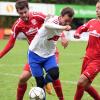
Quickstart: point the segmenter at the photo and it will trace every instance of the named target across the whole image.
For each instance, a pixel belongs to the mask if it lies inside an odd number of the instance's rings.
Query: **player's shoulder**
[[[59,23],[58,16],[54,16],[52,17],[47,21],[52,22],[56,24]]]
[[[14,23],[12,27],[13,29],[14,27],[14,29],[19,27],[20,26],[21,26],[22,21],[19,17]]]
[[[94,22],[98,19],[93,18],[95,19],[92,19],[88,21],[89,23]]]
[[[23,21],[19,18],[14,22],[13,26],[19,26],[22,22]]]
[[[29,14],[31,17],[43,17],[43,18],[47,16],[43,13],[41,12],[30,11]]]

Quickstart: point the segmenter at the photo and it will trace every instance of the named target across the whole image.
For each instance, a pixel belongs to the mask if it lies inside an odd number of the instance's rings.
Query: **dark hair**
[[[29,10],[28,1],[26,0],[17,0],[15,6],[17,10],[19,9],[28,8]]]
[[[100,3],[100,0],[98,0],[97,3]]]
[[[69,17],[73,17],[74,13],[74,10],[73,9],[69,7],[64,7],[66,8],[63,8],[61,12],[61,16],[63,16],[67,14]]]

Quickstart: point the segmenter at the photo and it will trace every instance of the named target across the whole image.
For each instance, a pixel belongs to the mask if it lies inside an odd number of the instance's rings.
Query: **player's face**
[[[60,16],[59,20],[60,18],[60,25],[64,25],[62,26],[69,25],[71,23],[72,19],[72,17],[69,17],[67,14],[63,16]]]
[[[100,3],[97,3],[96,6],[96,14],[99,19],[100,17]]]
[[[29,18],[29,9],[28,8],[24,8],[22,9],[18,9],[17,11],[20,17],[23,21],[27,22]]]

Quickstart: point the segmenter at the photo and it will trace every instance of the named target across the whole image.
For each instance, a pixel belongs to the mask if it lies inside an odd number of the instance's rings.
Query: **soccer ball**
[[[32,87],[32,88],[29,92],[29,96],[30,100],[44,100],[45,96],[45,93],[43,89],[39,87]]]

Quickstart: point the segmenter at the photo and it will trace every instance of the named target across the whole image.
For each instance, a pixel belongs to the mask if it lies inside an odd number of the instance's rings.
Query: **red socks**
[[[76,95],[75,93],[74,100],[81,100],[82,97],[84,93],[84,88],[81,86],[77,86]]]
[[[60,100],[64,100],[64,96],[63,95],[61,83],[59,79],[55,81],[53,81],[53,86],[57,95],[59,99]]]
[[[94,100],[100,100],[100,97],[97,91],[91,86],[89,88],[85,90],[93,99],[94,97]],[[81,100],[84,92],[84,88],[83,87],[79,87],[78,85],[76,92],[75,97],[74,95],[74,100]]]
[[[27,88],[27,83],[25,84],[19,84],[17,90],[17,99],[15,100],[23,100],[23,97],[25,92]]]
[[[100,100],[100,96],[96,90],[91,86],[89,88],[85,90],[90,96],[94,98],[94,100]]]

